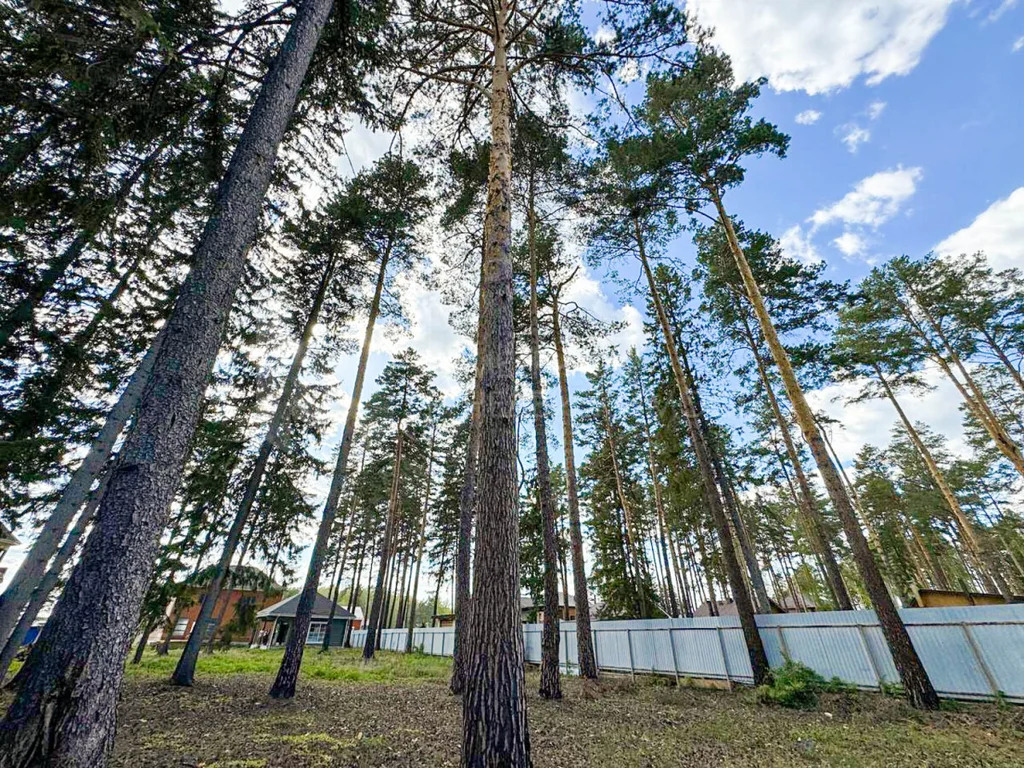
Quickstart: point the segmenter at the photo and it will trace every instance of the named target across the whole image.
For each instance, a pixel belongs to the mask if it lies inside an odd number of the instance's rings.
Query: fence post
[[[790,660],[791,656],[787,645],[785,639],[782,626],[776,626],[781,653],[786,661]]]
[[[670,647],[672,659],[674,677],[677,686],[679,682],[679,673],[676,654],[674,646],[673,636],[672,634],[673,628],[669,627],[667,631],[668,633],[668,639]]]
[[[633,653],[631,639],[631,630],[626,628],[627,643],[628,651],[629,663],[631,678],[635,678],[635,674],[633,657]]]
[[[725,671],[725,677],[727,682],[731,683],[731,678],[723,635],[722,628],[719,624],[715,627],[723,663],[723,667]]]
[[[594,661],[595,667],[599,674],[600,670],[600,666],[598,658],[597,629],[591,629],[592,639],[592,645],[594,656]]]
[[[870,649],[870,646],[867,641],[864,625],[858,623],[857,628],[862,647],[871,669],[875,677],[879,691],[884,691],[884,682],[878,666]]]
[[[998,696],[1000,690],[997,681],[982,655],[974,637],[967,623],[961,621],[960,625],[974,656],[978,662],[994,696]]]

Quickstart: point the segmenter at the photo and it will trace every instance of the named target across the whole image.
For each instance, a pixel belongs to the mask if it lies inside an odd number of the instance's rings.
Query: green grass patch
[[[417,681],[433,680],[446,681],[450,674],[450,659],[425,655],[378,652],[374,660],[364,663],[359,649],[336,649],[324,654],[308,648],[303,658],[301,675],[308,678],[355,683]],[[201,654],[197,666],[197,677],[208,675],[276,674],[283,654],[283,650],[233,649],[216,651],[213,655]],[[129,676],[170,676],[178,660],[179,651],[173,651],[164,657],[148,649],[139,665],[128,664],[126,669]]]

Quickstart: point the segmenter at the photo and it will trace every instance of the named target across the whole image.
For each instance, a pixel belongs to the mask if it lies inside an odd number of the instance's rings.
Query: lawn
[[[266,696],[280,653],[235,650],[201,658],[194,689],[179,689],[165,683],[176,658],[147,655],[141,665],[130,667],[123,696],[113,765],[224,768],[299,768],[318,766],[443,766],[459,764],[460,703],[446,692],[449,661],[430,657],[381,653],[378,660],[363,666],[357,650],[307,655],[297,697],[285,703]],[[937,713],[918,713],[896,699],[876,694],[824,694],[815,710],[799,711],[761,704],[752,690],[720,691],[673,684],[668,680],[610,677],[595,691],[572,679],[564,679],[565,698],[558,702],[543,701],[535,694],[539,676],[532,670],[527,675],[533,756],[536,766],[802,766],[1024,766],[1024,708],[993,705],[962,705]]]

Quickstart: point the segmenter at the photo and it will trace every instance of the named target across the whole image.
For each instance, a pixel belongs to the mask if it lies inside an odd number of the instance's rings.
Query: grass
[[[409,655],[379,653],[374,660],[364,663],[359,649],[337,649],[324,653],[308,648],[303,657],[301,677],[330,681],[341,681],[354,683],[387,682],[438,679],[447,680],[450,670],[450,661],[417,653]],[[204,653],[200,655],[196,670],[197,679],[208,676],[277,674],[284,650],[257,650],[233,648],[209,655]],[[170,677],[181,652],[174,651],[163,657],[148,649],[139,665],[128,664],[125,669],[129,677]]]

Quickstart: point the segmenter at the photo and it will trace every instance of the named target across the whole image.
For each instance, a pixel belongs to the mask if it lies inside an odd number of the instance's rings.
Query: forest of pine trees
[[[596,679],[591,620],[709,615],[735,605],[757,683],[772,677],[753,616],[780,610],[875,609],[910,703],[933,710],[939,701],[896,610],[922,588],[1024,594],[1024,524],[1016,501],[1024,480],[1024,275],[994,269],[983,254],[894,256],[856,284],[829,280],[826,264],[797,260],[732,204],[752,159],[786,154],[790,138],[756,114],[761,82],[736,82],[728,59],[700,34],[689,41],[682,11],[664,0],[604,4],[594,24],[580,2],[397,3],[362,0],[251,3],[230,14],[212,0],[129,3],[8,3],[0,64],[0,520],[31,545],[0,595],[0,679],[42,609],[53,609],[36,645],[11,683],[17,691],[0,729],[0,766],[102,766],[113,744],[117,698],[132,643],[170,626],[200,584],[201,623],[247,638],[255,616],[214,614],[217,595],[239,580],[286,583],[301,593],[297,621],[270,696],[294,696],[316,591],[366,613],[365,659],[373,660],[384,628],[428,626],[435,614],[457,615],[451,690],[463,698],[463,765],[530,765],[519,596],[546,607],[575,601],[580,674]],[[810,394],[840,383],[852,402],[876,400],[891,409],[895,425],[887,445],[866,445],[845,466],[834,446],[844,427]],[[464,345],[445,366],[405,341],[421,286],[429,286]],[[940,380],[956,389],[966,446],[908,416],[907,405]],[[645,315],[638,344],[616,347],[622,328],[586,306],[588,284],[599,274]],[[544,610],[540,695],[559,699],[560,611]],[[172,682],[191,687],[205,635],[195,631],[177,663]],[[387,150],[365,164],[349,152],[357,126],[384,137]],[[645,74],[626,94],[614,86],[629,67]],[[592,96],[587,115],[570,95]]]

